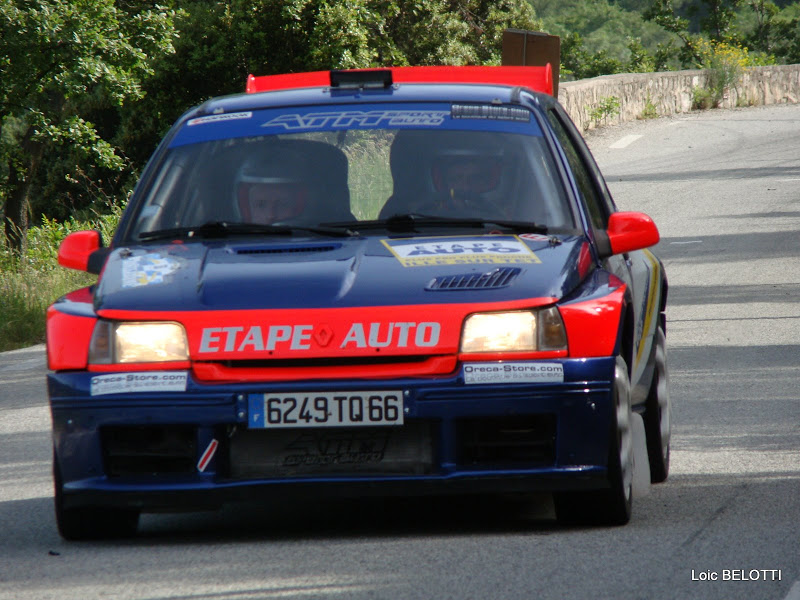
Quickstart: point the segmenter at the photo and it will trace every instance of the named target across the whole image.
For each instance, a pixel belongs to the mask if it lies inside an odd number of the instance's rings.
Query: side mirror
[[[656,226],[652,219],[647,214],[636,212],[617,212],[610,215],[608,222],[607,233],[612,255],[616,255],[646,248],[656,245],[660,239],[660,235]]]
[[[61,243],[58,252],[58,263],[64,267],[97,274],[100,269],[96,269],[95,261],[90,259],[95,252],[102,249],[102,241],[99,231],[78,231],[67,235]]]

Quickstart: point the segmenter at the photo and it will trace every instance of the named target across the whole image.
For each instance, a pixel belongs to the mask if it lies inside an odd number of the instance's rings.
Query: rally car
[[[204,509],[231,501],[334,496],[552,492],[559,521],[624,525],[631,515],[633,414],[643,415],[652,481],[666,480],[669,462],[670,423],[665,334],[666,277],[660,260],[647,249],[659,241],[657,226],[645,214],[617,211],[596,163],[567,114],[553,97],[550,67],[412,67],[249,77],[245,93],[210,100],[181,116],[149,160],[108,248],[95,231],[72,232],[59,247],[59,264],[99,275],[97,283],[56,300],[47,315],[48,389],[52,413],[55,510],[59,532],[68,539],[135,534],[141,512]]]

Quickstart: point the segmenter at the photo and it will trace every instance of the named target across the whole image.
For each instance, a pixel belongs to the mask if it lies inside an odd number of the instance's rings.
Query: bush
[[[726,93],[732,89],[737,89],[746,68],[761,65],[770,64],[775,61],[768,57],[762,57],[752,53],[745,47],[724,42],[715,42],[699,38],[690,44],[698,62],[697,66],[708,71],[708,85],[704,92],[693,91],[693,108],[716,108],[720,106]]]
[[[651,97],[648,92],[645,102],[645,106],[639,118],[644,120],[657,118],[659,116],[658,113],[657,108],[653,102]]]
[[[615,96],[609,96],[601,99],[596,107],[587,107],[589,117],[596,125],[600,125],[601,122],[605,122],[610,118],[618,116],[620,112],[621,104],[619,99]]]
[[[692,87],[692,108],[698,110],[705,110],[716,106],[712,91],[706,88],[700,87]]]

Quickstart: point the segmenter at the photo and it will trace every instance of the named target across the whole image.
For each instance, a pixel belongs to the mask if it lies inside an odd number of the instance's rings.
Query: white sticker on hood
[[[421,238],[381,240],[385,247],[406,267],[463,264],[502,264],[541,263],[540,259],[533,253],[527,245],[516,236],[495,235],[483,237]]]
[[[95,376],[91,378],[90,392],[91,396],[137,392],[182,392],[186,390],[188,375],[187,371],[168,371],[164,372],[142,372],[110,374]]]
[[[464,379],[465,384],[517,383],[560,383],[564,381],[563,365],[559,363],[529,362],[479,362],[477,363],[465,363],[463,367]]]
[[[161,255],[157,253],[147,253],[147,254],[132,256],[122,260],[122,287],[127,288],[162,283],[166,281],[168,276],[177,271],[180,267],[179,261],[171,257]]]

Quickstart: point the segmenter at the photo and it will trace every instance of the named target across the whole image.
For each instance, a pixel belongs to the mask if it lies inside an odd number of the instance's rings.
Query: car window
[[[594,165],[587,161],[587,155],[588,151],[569,128],[570,123],[566,122],[562,116],[557,113],[555,109],[549,109],[547,113],[547,117],[563,149],[581,195],[589,213],[593,226],[598,229],[605,229],[612,207],[608,205],[607,200],[598,185]]]
[[[412,105],[381,105],[366,106],[258,111],[192,119],[177,132],[141,200],[132,228],[133,235],[157,230],[195,226],[214,221],[310,226],[328,223],[369,220],[410,213],[446,217],[531,221],[554,227],[575,227],[559,171],[538,125],[527,110],[515,107],[509,119],[470,118],[451,110],[450,104]]]

